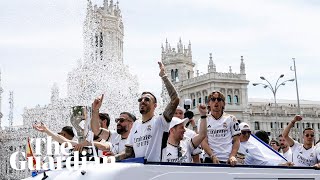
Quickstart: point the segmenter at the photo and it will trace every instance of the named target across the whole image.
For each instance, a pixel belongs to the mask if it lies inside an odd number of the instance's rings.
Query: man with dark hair
[[[207,133],[207,138],[202,142],[201,147],[206,151],[205,158],[205,163],[228,163],[233,166],[237,163],[236,155],[238,151],[240,144],[239,138],[240,132],[239,125],[237,120],[235,116],[228,114],[224,112],[225,104],[225,96],[219,91],[213,91],[208,98],[209,99],[208,104],[210,107],[210,114],[208,114],[207,125],[208,128]]]
[[[270,145],[275,151],[280,152],[281,148],[280,150],[280,145],[278,141],[274,139],[273,138],[270,142]]]
[[[284,137],[283,137],[281,133],[278,138],[280,143],[280,147],[282,151],[283,156],[285,157],[288,162],[292,162],[293,161],[292,158],[292,151]]]
[[[263,130],[260,130],[256,132],[255,135],[256,136],[265,143],[268,144],[269,144],[270,138],[269,140],[269,136],[267,132]]]
[[[162,140],[164,132],[168,132],[170,122],[174,114],[175,110],[179,103],[179,100],[177,92],[165,73],[164,65],[160,62],[158,62],[160,70],[159,76],[161,77],[170,97],[171,100],[164,110],[163,114],[159,116],[155,116],[154,112],[157,105],[157,99],[152,93],[148,92],[143,92],[138,100],[139,104],[139,110],[142,116],[142,120],[138,120],[134,122],[133,126],[129,134],[127,143],[126,144],[125,151],[115,156],[116,160],[120,160],[132,157],[143,157],[149,161],[160,162]],[[93,117],[101,106],[103,100],[103,96],[94,100],[93,107]],[[97,135],[101,135],[101,133],[96,134],[95,130],[93,132]],[[95,123],[94,119],[91,123]],[[93,127],[93,124],[90,125]]]
[[[102,128],[108,129],[108,128],[110,124],[110,117],[108,113],[99,113],[100,123]]]
[[[302,120],[302,118],[300,115],[296,115],[294,118],[287,126],[284,130],[282,135],[285,138],[292,150],[293,163],[297,166],[308,166],[306,167],[314,166],[319,168],[320,166],[320,154],[319,149],[317,149],[314,145],[313,147],[314,139],[314,133],[315,133],[313,129],[309,127],[309,128],[304,129],[303,134],[303,144],[293,140],[289,135],[289,133],[291,129],[294,125],[297,122]]]
[[[73,128],[70,126],[66,126],[62,128],[61,132],[57,133],[60,135],[64,137],[69,140],[72,140],[73,139],[75,135],[74,136]]]
[[[119,118],[116,118],[115,121],[117,124],[117,132],[119,135],[110,143],[112,143],[112,147],[111,150],[113,154],[118,154],[124,151],[126,142],[134,122],[136,121],[136,117],[132,114],[128,112],[121,112]]]

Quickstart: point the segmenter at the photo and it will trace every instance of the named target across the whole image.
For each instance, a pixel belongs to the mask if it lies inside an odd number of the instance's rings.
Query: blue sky
[[[239,72],[240,62],[240,55],[244,56],[246,67],[247,78],[250,82],[248,89],[250,98],[261,98],[272,99],[271,91],[258,87],[252,87],[251,82],[263,82],[258,78],[263,75],[273,83],[280,74],[285,74],[284,79],[290,79],[295,77],[289,66],[293,65],[291,57],[295,57],[298,73],[299,90],[301,99],[320,101],[320,96],[317,91],[320,87],[317,81],[320,77],[318,69],[320,65],[319,57],[320,27],[318,21],[320,17],[320,3],[316,1],[290,0],[279,1],[245,0],[241,1],[231,0],[165,0],[161,1],[153,0],[119,0],[122,13],[125,31],[124,48],[124,63],[129,65],[132,73],[138,76],[140,83],[140,90],[149,90],[157,93],[161,92],[161,81],[154,81],[158,76],[158,68],[156,62],[160,59],[161,51],[160,46],[167,38],[173,47],[181,36],[183,44],[187,45],[190,39],[192,44],[193,58],[200,72],[206,73],[206,69],[209,59],[209,53],[213,53],[213,58],[219,72],[227,72],[231,65],[234,72]],[[61,97],[66,96],[66,85],[67,73],[75,66],[78,59],[82,58],[83,51],[82,30],[87,0],[52,0],[48,1],[32,0],[25,1],[11,0],[9,1],[0,1],[0,67],[2,75],[1,84],[5,91],[2,95],[2,111],[4,115],[2,125],[8,124],[9,96],[9,91],[14,91],[14,99],[15,107],[14,112],[15,124],[19,124],[24,107],[31,107],[48,104],[50,97],[50,89],[55,81],[59,84]],[[296,99],[295,83],[289,83],[278,90],[277,99]],[[95,0],[92,2],[102,5],[103,0]]]

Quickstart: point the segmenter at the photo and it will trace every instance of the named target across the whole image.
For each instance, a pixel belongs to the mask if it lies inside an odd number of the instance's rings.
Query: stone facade
[[[247,86],[249,82],[246,78],[244,61],[242,55],[240,59],[240,73],[233,73],[231,67],[229,67],[229,72],[216,72],[216,66],[213,61],[212,54],[210,54],[207,73],[200,76],[197,71],[195,75],[194,68],[195,65],[192,60],[192,54],[191,43],[188,44],[188,48],[185,49],[180,39],[177,45],[177,50],[170,45],[167,41],[165,47],[162,47],[162,51],[161,56],[167,72],[179,93],[181,100],[179,105],[183,107],[184,99],[191,99],[192,103],[191,110],[194,111],[197,118],[197,105],[201,103],[207,103],[209,94],[215,90],[221,91],[226,97],[226,112],[233,114],[240,120],[247,119],[248,113],[246,113],[248,95],[247,90]],[[165,90],[161,93],[165,96]]]
[[[274,134],[280,134],[287,125],[293,118],[298,112],[297,107],[297,101],[291,100],[277,100],[278,107],[277,110],[277,118],[275,112],[276,108],[273,100],[259,99],[249,99],[249,102],[247,110],[250,116],[248,118],[247,122],[249,122],[251,126],[254,131],[260,130],[264,130],[271,133],[271,138],[276,138]],[[301,139],[299,133],[299,128],[302,127],[302,129],[309,127],[312,127],[315,131],[315,141],[319,140],[320,128],[320,102],[315,101],[311,101],[302,100],[300,103],[301,109],[301,113],[303,117],[303,123],[296,123],[294,128],[291,131],[291,137],[301,142]],[[275,124],[276,118],[278,123]]]

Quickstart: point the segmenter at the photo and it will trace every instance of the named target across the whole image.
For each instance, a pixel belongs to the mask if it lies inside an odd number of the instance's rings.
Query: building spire
[[[104,0],[103,7],[104,5],[104,9],[108,8],[108,0]]]
[[[188,55],[191,56],[192,56],[191,43],[190,39],[189,41],[188,50]]]
[[[245,65],[244,61],[243,56],[241,56],[241,60],[240,69],[240,74],[245,74]]]
[[[9,109],[10,107],[9,116],[9,120],[8,118],[9,122],[9,127],[12,127],[13,125],[13,111],[14,107],[13,96],[13,91],[10,91],[9,94],[10,94],[9,97]]]
[[[213,64],[212,53],[209,53],[209,62],[208,69],[208,73],[215,72],[216,72],[216,67],[214,63]]]
[[[179,39],[178,45],[177,43],[177,52],[179,53],[183,53],[183,45],[181,40],[181,36]]]

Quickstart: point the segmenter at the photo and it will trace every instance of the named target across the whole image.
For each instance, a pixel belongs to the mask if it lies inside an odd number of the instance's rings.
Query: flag
[[[287,162],[287,161],[282,155],[277,152],[271,147],[267,144],[265,143],[257,137],[254,135],[252,133],[248,141],[258,147],[261,152],[263,155],[268,161],[268,165],[276,165]]]
[[[33,154],[32,148],[30,142],[30,138],[28,137],[27,145],[26,150],[26,157],[29,158],[27,157],[32,157],[33,165],[34,168],[36,166],[36,162],[35,158]]]

